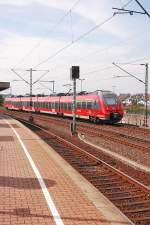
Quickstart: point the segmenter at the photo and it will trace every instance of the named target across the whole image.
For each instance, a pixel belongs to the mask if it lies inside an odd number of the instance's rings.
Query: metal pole
[[[33,122],[32,111],[32,104],[33,106],[32,101],[32,71],[33,71],[31,67],[30,72],[30,114],[29,119],[32,123]]]
[[[148,103],[147,105],[148,101],[148,63],[145,64],[146,69],[145,80],[145,100],[144,115],[144,124],[143,124],[146,128],[148,126],[147,122],[148,114]]]
[[[54,93],[54,85],[55,81],[52,81],[53,85],[53,90],[52,88],[53,91],[53,95]]]
[[[77,133],[76,132],[76,80],[74,77],[73,82],[73,111],[72,109],[73,115],[73,128],[72,126],[73,134]]]
[[[32,110],[32,67],[30,70],[30,110]]]
[[[79,79],[81,82],[81,93],[82,91],[82,86],[83,88],[82,83],[85,79],[83,78],[84,79]]]
[[[82,91],[82,82],[83,80],[81,78],[80,82],[81,80],[81,93]]]
[[[10,86],[10,95],[12,98],[12,86]]]

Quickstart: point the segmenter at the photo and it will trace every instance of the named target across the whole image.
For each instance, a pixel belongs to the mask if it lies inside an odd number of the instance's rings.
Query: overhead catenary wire
[[[61,25],[61,23],[70,13],[70,11],[71,13],[73,9],[78,5],[81,0],[77,0],[71,7],[59,20],[49,31],[47,31],[45,35],[46,35],[51,32],[54,32],[55,28],[57,28],[60,23]],[[28,56],[32,54],[35,50],[36,49],[40,46],[43,40],[43,38],[41,38],[39,42],[34,45],[29,51],[28,53],[27,51],[27,54],[21,58],[19,62],[14,66],[14,68],[22,63]]]
[[[82,39],[87,36],[91,33],[99,28],[111,20],[113,20],[111,19],[115,16],[113,13],[113,15],[102,22],[99,23],[93,27],[83,34],[81,35],[72,42],[68,44],[62,48],[60,49],[56,52],[50,56],[48,57],[47,58],[36,65],[33,67],[35,68],[43,64],[52,59],[62,52],[63,51],[67,49],[68,48]]]
[[[129,5],[133,0],[130,0],[122,6],[122,10],[123,9]]]
[[[137,62],[150,59],[150,56],[146,56],[148,57],[143,57],[138,59],[134,59],[127,62],[121,62],[118,64],[128,65],[132,65]]]
[[[70,46],[70,43],[66,46],[64,48],[60,49],[58,52],[56,52],[52,58],[58,55],[60,53]],[[77,42],[78,41],[78,39],[75,40],[73,41],[73,38],[72,38],[72,44],[71,45],[74,44],[74,42]],[[97,71],[96,70],[95,71],[89,71],[88,74],[90,73],[98,72],[98,70]],[[132,1],[128,1],[128,3]],[[101,71],[100,69],[99,71]],[[141,59],[139,60],[140,61]],[[81,36],[83,36],[81,35]],[[126,3],[127,4],[127,3]],[[92,32],[92,31],[91,31]],[[84,34],[83,34],[84,35]],[[88,35],[88,34],[87,34]],[[80,38],[80,37],[79,37]],[[82,39],[82,38],[81,39]],[[76,40],[77,40],[77,41]],[[69,45],[69,46],[68,45]],[[136,61],[135,62],[136,62]],[[86,74],[87,74],[87,73]]]
[[[114,13],[113,15],[102,22],[96,25],[86,32],[80,36],[72,42],[68,44],[62,48],[60,49],[55,53],[46,59],[34,66],[33,69],[43,64],[49,60],[53,58],[63,51],[68,48],[72,45],[84,38],[84,37],[88,35],[95,30],[102,26],[109,21],[116,15]],[[45,77],[45,74],[41,76],[39,80],[43,78],[44,75]]]

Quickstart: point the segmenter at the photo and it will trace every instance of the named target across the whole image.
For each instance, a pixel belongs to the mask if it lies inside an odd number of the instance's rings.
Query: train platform
[[[118,225],[133,224],[116,208],[95,188],[75,170],[64,160],[49,146],[35,134],[19,122],[11,118],[5,116],[1,114],[0,117],[0,225],[81,225]]]

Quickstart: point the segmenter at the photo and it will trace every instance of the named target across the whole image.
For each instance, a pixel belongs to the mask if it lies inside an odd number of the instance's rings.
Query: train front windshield
[[[104,96],[104,100],[106,104],[107,105],[117,105],[118,103],[117,97],[114,95],[104,95],[103,98]]]

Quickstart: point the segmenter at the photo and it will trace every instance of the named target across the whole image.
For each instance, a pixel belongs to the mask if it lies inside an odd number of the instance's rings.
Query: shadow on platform
[[[93,218],[88,218],[88,214],[85,218],[78,216],[75,217],[63,216],[61,218],[64,222],[71,221],[75,221],[80,223],[81,222],[85,222],[89,224],[91,222],[99,223],[98,222],[100,223],[98,224],[109,223],[113,223],[117,225],[131,225],[131,223],[122,221],[110,220],[101,219]],[[44,219],[45,218],[53,219],[53,217],[49,215],[45,215],[33,213],[30,212],[30,208],[16,208],[12,211],[0,211],[0,214],[6,215],[10,215],[22,217],[32,217],[39,218],[39,217]],[[56,215],[55,218],[56,219],[57,219]]]
[[[19,189],[41,189],[39,182],[37,178],[32,178],[16,177],[10,177],[0,176],[0,187],[11,187]],[[52,187],[56,185],[56,182],[53,180],[47,179],[43,179],[47,187]]]

